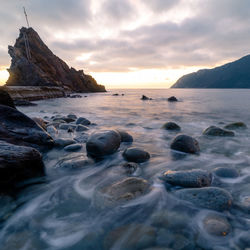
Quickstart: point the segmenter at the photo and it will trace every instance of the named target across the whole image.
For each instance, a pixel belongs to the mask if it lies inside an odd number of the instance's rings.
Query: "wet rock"
[[[217,214],[208,214],[203,220],[203,224],[205,231],[209,234],[216,236],[225,236],[229,234],[231,230],[231,226],[226,218]]]
[[[69,139],[63,138],[65,139],[61,138],[60,139],[56,139],[55,142],[55,146],[59,147],[63,147],[73,144],[77,143],[76,142],[75,140]]]
[[[15,109],[11,108],[7,106],[0,105],[0,139],[4,140],[4,141],[18,145],[30,146],[35,147],[39,149],[43,149],[48,147],[53,146],[53,140],[47,132],[43,130],[40,126],[38,126],[36,122],[19,111]]]
[[[71,119],[77,120],[77,116],[75,114],[71,113],[66,116]]]
[[[76,121],[77,126],[78,124],[85,125],[86,126],[91,124],[91,123],[88,119],[81,117],[79,117]]]
[[[75,95],[69,95],[66,97],[71,98],[82,98],[82,96],[78,94],[73,94]]]
[[[68,117],[62,117],[61,119],[63,120],[67,123],[71,123],[76,121],[76,119]]]
[[[42,129],[47,130],[47,124],[49,123],[41,118],[33,117],[32,120],[36,122]]]
[[[221,188],[213,187],[204,187],[202,188],[198,188],[182,189],[175,192],[176,196],[181,199],[188,201],[192,203],[196,206],[219,211],[229,210],[232,204],[232,198],[231,194],[227,191]]]
[[[77,129],[76,128],[76,125],[74,124],[60,124],[59,127],[59,129],[63,130],[67,130],[71,128],[73,130]]]
[[[164,173],[161,179],[162,179],[166,182],[172,185],[186,187],[203,187],[210,186],[212,181],[212,175],[208,171],[202,170],[197,170],[177,171],[171,171],[169,170]]]
[[[104,131],[95,133],[91,135],[86,144],[86,148],[88,155],[94,158],[98,158],[111,154],[115,153],[118,149],[120,145],[121,141],[121,138],[118,132],[114,130],[110,130],[108,131]]]
[[[226,178],[237,178],[239,176],[239,172],[234,168],[224,167],[218,167],[213,170],[213,173],[219,177]]]
[[[111,95],[113,96],[119,96],[119,94],[117,93],[113,94]]]
[[[78,126],[77,124],[76,130],[77,132],[81,132],[89,130],[88,127],[87,127],[83,125],[79,124]]]
[[[129,225],[122,226],[118,228],[117,228],[110,232],[108,234],[104,240],[104,249],[112,249],[127,250],[142,249],[154,245],[156,238],[156,232],[154,228],[153,227],[141,224],[131,224]]]
[[[8,188],[14,185],[18,182],[23,181],[30,178],[40,177],[44,175],[44,166],[41,154],[35,149],[30,147],[13,145],[0,140],[0,186]]]
[[[31,101],[23,100],[14,100],[14,101],[15,106],[37,106],[37,104],[35,103],[29,102]]]
[[[123,153],[123,157],[128,161],[138,163],[142,163],[148,161],[150,158],[150,154],[147,152],[143,150],[138,148],[137,148],[134,147],[126,149]]]
[[[178,151],[184,152],[186,153],[195,154],[200,152],[199,144],[197,140],[187,135],[181,134],[183,135],[177,135],[173,140],[170,145],[171,149]]]
[[[125,179],[115,183],[109,186],[107,186],[98,191],[99,194],[98,201],[102,206],[106,206],[107,207],[112,206],[120,202],[125,202],[138,197],[144,194],[148,191],[150,186],[148,182],[144,179],[136,177],[129,177]]]
[[[53,136],[57,134],[58,132],[56,128],[52,125],[51,125],[46,128],[46,129],[49,134]]]
[[[80,133],[82,134],[79,134],[73,139],[79,143],[86,143],[88,140],[88,134],[84,133]]]
[[[77,154],[77,155],[67,157],[62,159],[56,164],[56,168],[72,169],[79,169],[84,168],[92,164],[94,162],[85,156],[81,154]]]
[[[63,148],[65,149],[63,150],[73,152],[80,150],[82,147],[82,145],[80,144],[71,144],[73,145],[69,145]]]
[[[0,105],[4,105],[15,109],[15,106],[13,101],[8,92],[6,91],[1,87],[0,88]]]
[[[129,143],[133,142],[133,138],[128,132],[121,130],[115,130],[120,134],[121,138],[121,142],[129,142]]]
[[[247,127],[245,123],[241,122],[235,122],[233,123],[227,124],[227,125],[223,127],[226,129],[231,130],[242,129],[246,129]]]
[[[168,122],[166,123],[161,127],[166,130],[176,131],[180,131],[181,129],[181,127],[175,123],[173,122]]]
[[[66,123],[66,121],[65,121],[61,118],[54,118],[53,121],[52,125],[53,124],[55,124],[56,123],[60,125],[62,123]]]
[[[150,98],[144,95],[142,95],[141,100],[152,100],[152,98]]]
[[[124,163],[122,166],[124,169],[126,174],[131,175],[135,173],[139,167],[140,166],[136,163],[132,162],[126,162],[128,163]]]
[[[172,96],[167,99],[169,102],[177,102],[179,100],[174,96]]]
[[[210,136],[230,136],[228,137],[234,136],[234,132],[232,131],[225,130],[215,126],[211,126],[209,127],[203,131],[203,135]]]

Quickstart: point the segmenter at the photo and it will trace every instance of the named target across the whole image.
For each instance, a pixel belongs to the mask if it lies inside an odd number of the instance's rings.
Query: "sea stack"
[[[10,76],[6,83],[7,87],[17,86],[42,87],[60,88],[68,92],[106,92],[105,87],[97,84],[97,83],[93,77],[84,73],[83,70],[78,70],[71,68],[61,59],[55,55],[53,53],[45,44],[41,39],[36,31],[32,28],[23,28],[20,29],[20,34],[16,41],[14,46],[9,46],[8,51],[12,59],[10,68],[8,69]],[[27,53],[27,45],[28,47],[28,53]]]

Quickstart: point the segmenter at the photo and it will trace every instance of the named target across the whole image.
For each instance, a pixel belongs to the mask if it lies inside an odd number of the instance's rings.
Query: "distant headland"
[[[233,62],[211,69],[203,69],[193,73],[188,74],[183,76],[179,79],[177,81],[171,88],[250,88],[250,55],[247,55]]]

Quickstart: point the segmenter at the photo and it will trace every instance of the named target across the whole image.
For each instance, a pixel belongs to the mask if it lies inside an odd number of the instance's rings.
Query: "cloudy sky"
[[[142,88],[158,88],[169,87],[183,74],[195,71],[201,68],[210,68],[241,57],[250,52],[250,0],[245,0],[7,0],[0,0],[1,5],[0,14],[1,18],[0,27],[0,82],[4,82],[8,76],[6,69],[10,64],[10,58],[7,52],[7,45],[13,45],[21,27],[26,25],[22,9],[25,4],[31,26],[37,31],[43,40],[53,52],[64,60],[71,66],[92,74],[98,82],[104,84],[109,88],[137,87]]]

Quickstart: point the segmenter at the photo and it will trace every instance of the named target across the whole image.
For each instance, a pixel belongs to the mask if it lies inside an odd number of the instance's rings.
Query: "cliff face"
[[[75,92],[102,92],[106,91],[104,86],[98,85],[94,78],[86,74],[81,70],[78,71],[73,68],[70,68],[65,62],[55,55],[52,52],[43,42],[36,31],[32,28],[21,28],[19,37],[18,37],[14,46],[9,46],[9,53],[12,59],[10,68],[8,69],[10,76],[6,83],[6,86],[46,86],[68,88]],[[29,43],[31,58],[32,59],[28,60],[25,44],[25,34]]]
[[[171,88],[250,88],[250,54],[236,61],[226,64],[222,66],[211,69],[206,69],[200,70],[194,73],[188,74],[181,77]]]

